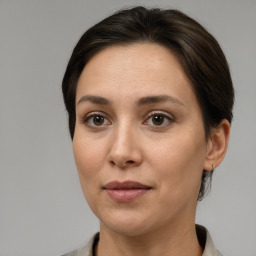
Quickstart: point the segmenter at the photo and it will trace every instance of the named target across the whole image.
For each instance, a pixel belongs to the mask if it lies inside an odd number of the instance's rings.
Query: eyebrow
[[[77,105],[83,102],[90,102],[95,104],[104,105],[110,105],[110,101],[107,99],[99,96],[89,95],[84,95],[86,96],[81,97],[77,104]]]
[[[154,96],[149,96],[141,98],[137,101],[137,104],[140,106],[144,105],[157,103],[170,102],[184,106],[184,103],[182,102],[178,99],[174,97],[167,95],[152,95]]]
[[[148,96],[140,98],[137,102],[137,105],[140,106],[151,104],[167,102],[170,102],[184,106],[184,103],[182,102],[178,99],[174,97],[167,95],[151,95],[153,96]],[[111,105],[111,101],[110,101],[107,99],[100,96],[90,95],[84,95],[86,96],[82,96],[78,102],[77,105],[84,102],[90,102],[94,104],[105,105]]]

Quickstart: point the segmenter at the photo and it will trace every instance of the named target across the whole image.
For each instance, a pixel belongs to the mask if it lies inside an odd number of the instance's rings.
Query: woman
[[[197,201],[202,199],[214,169],[220,164],[226,153],[230,131],[234,93],[228,65],[221,49],[216,40],[198,23],[181,12],[174,10],[147,9],[142,6],[118,12],[92,27],[81,37],[73,52],[63,79],[63,92],[65,104],[69,115],[69,125],[75,159],[82,189],[89,205],[100,221],[100,230],[87,245],[65,255],[95,255],[99,256],[116,255],[177,255],[204,256],[221,255],[215,248],[208,232],[204,227],[195,224],[195,216]]]

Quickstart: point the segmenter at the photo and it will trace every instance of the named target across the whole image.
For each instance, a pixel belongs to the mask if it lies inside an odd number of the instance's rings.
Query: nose
[[[117,131],[113,131],[113,135],[111,139],[112,139],[108,159],[111,165],[113,166],[117,166],[120,168],[124,169],[130,167],[138,166],[142,163],[143,159],[142,154],[142,148],[140,144],[139,131],[137,131],[130,126],[131,127],[120,127],[115,130]]]

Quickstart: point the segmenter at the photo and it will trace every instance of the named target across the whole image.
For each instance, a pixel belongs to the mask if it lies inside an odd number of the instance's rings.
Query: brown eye
[[[105,118],[101,116],[94,116],[92,121],[95,126],[102,126],[100,125],[104,124],[104,122]]]
[[[162,128],[167,127],[175,120],[168,114],[156,113],[155,114],[153,113],[143,124],[149,125],[149,126],[157,128],[156,127]]]
[[[162,125],[164,123],[165,119],[166,118],[162,115],[153,115],[152,118],[152,123],[157,126]]]
[[[82,119],[82,122],[87,126],[91,128],[101,127],[105,127],[112,124],[111,123],[105,116],[104,116],[100,114],[96,114],[92,113]]]

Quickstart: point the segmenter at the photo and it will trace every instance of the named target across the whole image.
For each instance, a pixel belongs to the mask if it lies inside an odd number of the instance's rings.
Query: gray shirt
[[[202,226],[198,225],[196,225],[196,229],[198,238],[200,244],[204,249],[202,256],[222,256],[222,255],[215,247],[212,239],[207,229]],[[61,256],[93,256],[93,251],[96,244],[98,243],[99,239],[99,233],[97,233],[97,234],[93,236],[89,242],[86,245],[79,248],[63,255]]]

